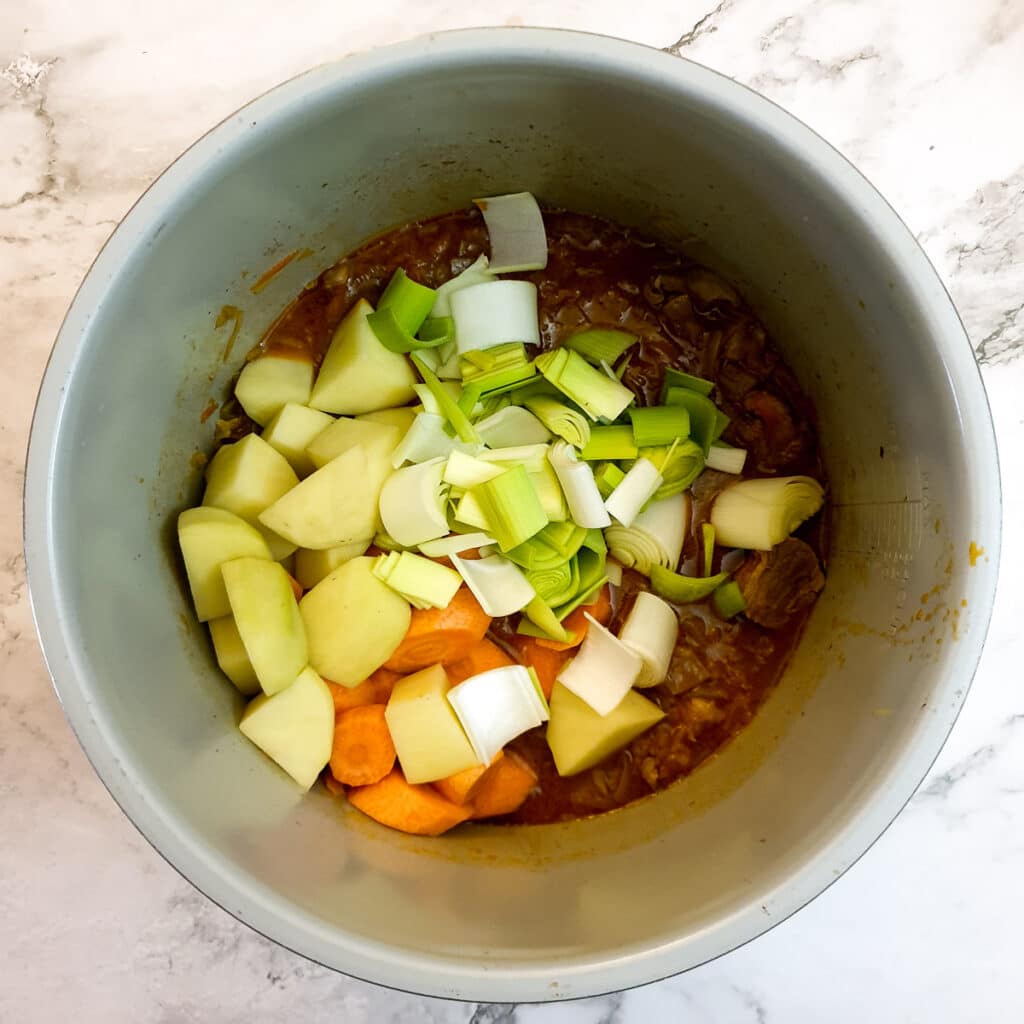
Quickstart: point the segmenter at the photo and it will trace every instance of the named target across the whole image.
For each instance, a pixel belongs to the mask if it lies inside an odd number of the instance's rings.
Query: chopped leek
[[[422,411],[444,418],[444,414],[433,390],[424,383],[418,382],[412,385],[422,407]],[[458,401],[462,394],[462,390],[459,384],[453,381],[444,381],[440,383],[440,388],[447,392],[453,401]]]
[[[594,420],[603,419],[613,422],[636,398],[631,390],[593,367],[576,352],[564,347],[541,354],[535,361],[537,367],[547,380],[576,403]]]
[[[595,710],[602,717],[612,712],[631,689],[642,671],[643,662],[640,656],[624,644],[591,616],[585,615],[590,624],[578,654],[560,672],[556,680]]]
[[[457,501],[454,508],[454,516],[457,522],[473,529],[490,532],[490,525],[479,501],[473,491],[467,491]]]
[[[817,481],[806,475],[744,480],[729,486],[718,495],[711,510],[711,522],[715,527],[719,543],[725,546],[767,551],[785,539],[805,520],[819,511],[824,501],[824,491]]]
[[[715,442],[711,445],[705,461],[705,466],[710,469],[737,475],[742,473],[747,455],[746,450]]]
[[[714,387],[714,383],[707,379],[692,375],[670,367],[664,371],[662,389],[663,397],[671,387],[682,387],[706,396],[709,396]]]
[[[457,451],[451,453],[446,463],[443,474],[443,480],[452,486],[468,490],[496,477],[503,472],[502,468],[469,455]]]
[[[638,458],[620,483],[605,502],[605,506],[610,515],[625,527],[631,526],[643,507],[648,503],[661,486],[663,479],[657,467],[646,458]]]
[[[581,589],[571,601],[558,607],[555,612],[560,621],[564,621],[571,613],[581,606],[593,603],[596,599],[600,588],[609,581],[605,575],[595,580],[585,589]]]
[[[489,262],[487,256],[481,254],[474,263],[459,274],[440,285],[436,291],[434,304],[430,312],[430,318],[443,318],[450,317],[450,298],[457,291],[479,284],[487,283],[497,280],[496,274],[489,270]]]
[[[401,545],[411,547],[446,535],[449,531],[445,508],[446,502],[442,480],[444,459],[435,459],[430,461],[396,470],[385,482],[381,491],[379,506],[380,514],[385,530]]]
[[[448,421],[461,441],[468,443],[479,443],[479,438],[468,418],[445,386],[416,353],[411,353],[411,359],[439,405],[442,414]]]
[[[525,347],[522,343],[514,342],[496,346],[485,350],[473,350],[463,353],[460,358],[460,368],[464,382],[494,371],[524,366],[529,363]]]
[[[587,538],[588,531],[571,523],[561,522],[552,522],[531,539],[505,553],[507,557],[529,571],[538,571],[559,565],[573,557]]]
[[[614,587],[621,587],[623,568],[620,564],[612,559],[606,559],[605,570],[608,582]]]
[[[527,577],[539,597],[553,607],[567,602],[575,596],[579,585],[579,569],[578,562],[574,557],[556,566],[527,572]]]
[[[521,571],[514,563],[499,555],[493,555],[478,559],[464,559],[453,553],[450,558],[454,566],[486,613],[494,617],[505,616],[524,609],[535,596],[533,588]]]
[[[488,524],[489,531],[495,538],[502,551],[508,551],[533,536],[549,523],[532,482],[524,466],[516,465],[495,478],[478,485],[469,492],[477,498]]]
[[[675,386],[668,388],[665,397],[665,404],[671,406],[675,405],[686,409],[689,415],[690,425],[690,435],[695,442],[699,444],[706,456],[712,442],[718,437],[729,421],[717,409],[712,401],[704,395],[684,387]],[[719,428],[720,414],[724,421]]]
[[[641,657],[643,664],[640,674],[634,685],[639,688],[654,686],[664,681],[668,673],[678,636],[678,618],[674,609],[658,597],[646,591],[642,591],[637,594],[635,602],[625,622],[619,632],[619,640]]]
[[[373,573],[417,608],[446,608],[463,582],[456,571],[430,559],[405,551],[400,554],[394,553],[380,556],[374,563]]]
[[[591,429],[589,440],[581,451],[581,457],[587,461],[595,461],[627,459],[636,459],[638,452],[637,444],[634,439],[633,429],[629,426],[599,426]]]
[[[393,309],[381,309],[367,315],[367,322],[380,342],[390,351],[398,353],[407,353],[415,350],[436,348],[443,345],[448,339],[443,333],[429,339],[419,338],[403,328]]]
[[[691,603],[707,597],[721,584],[729,578],[726,573],[720,573],[711,577],[687,577],[654,564],[651,569],[650,578],[652,587],[657,594],[678,604]]]
[[[607,462],[600,465],[595,471],[595,480],[603,498],[607,499],[625,477],[625,473],[619,466],[612,462]]]
[[[521,365],[504,367],[480,374],[465,382],[465,392],[474,396],[474,402],[485,396],[498,395],[521,388],[531,383],[537,374],[535,365],[531,362]]]
[[[478,446],[464,444],[446,432],[444,419],[440,416],[425,412],[417,414],[412,425],[396,447],[391,458],[392,466],[397,469],[406,462],[420,463],[437,458],[444,458],[456,451],[476,451]]]
[[[521,464],[530,472],[535,472],[541,469],[546,461],[549,449],[548,445],[539,443],[481,451],[478,457],[484,461],[496,463]]]
[[[548,396],[539,395],[525,398],[523,403],[539,420],[549,430],[577,448],[583,448],[588,442],[591,435],[591,427],[585,416],[562,402]]]
[[[491,252],[490,263],[491,271],[496,274],[545,269],[548,259],[548,248],[543,218],[535,197],[529,191],[473,200],[483,215],[488,230]]]
[[[621,330],[600,328],[589,328],[576,333],[565,341],[564,346],[577,352],[592,364],[599,365],[603,362],[613,364],[638,340],[637,336]]]
[[[454,534],[438,539],[419,544],[419,551],[430,558],[437,558],[448,557],[453,554],[460,554],[465,551],[477,549],[494,543],[494,539],[485,533],[479,532],[460,534]]]
[[[392,314],[395,322],[404,331],[411,335],[415,334],[430,314],[436,298],[435,290],[411,280],[403,269],[399,268],[394,272],[377,305],[377,313],[388,311]]]
[[[718,587],[712,595],[713,604],[718,614],[723,618],[731,618],[746,610],[746,603],[739,586],[735,581],[729,581]]]
[[[621,564],[649,576],[655,564],[671,570],[677,566],[682,552],[685,534],[689,524],[689,502],[687,496],[680,493],[665,499],[652,501],[634,521],[631,527],[613,526],[606,531],[605,536],[610,553]]]
[[[545,459],[538,469],[528,469],[528,473],[542,507],[549,521],[553,523],[564,522],[568,517],[568,510],[565,498],[557,476],[551,464]]]
[[[380,531],[375,534],[371,540],[372,545],[385,552],[399,552],[406,550],[405,546],[398,543],[395,539],[385,532]]]
[[[685,438],[689,435],[690,420],[688,411],[681,406],[667,406],[636,407],[629,410],[635,444],[639,448],[665,445],[669,445],[677,439]]]
[[[556,474],[567,502],[570,516],[575,523],[586,528],[603,528],[611,524],[611,520],[589,465],[579,460],[573,447],[564,441],[553,444],[548,453],[548,458]]]
[[[436,317],[431,316],[424,321],[417,335],[417,340],[424,348],[435,349],[452,344],[454,340],[454,323],[450,316]]]
[[[454,293],[451,298],[451,312],[455,325],[456,342],[460,353],[485,349],[511,342],[539,345],[540,341],[537,306],[537,289],[533,283],[513,280],[499,280],[469,287]]]
[[[548,721],[549,710],[528,669],[520,665],[498,667],[470,677],[448,690],[447,700],[454,711],[481,764],[489,764],[513,738]]]
[[[715,527],[709,523],[704,523],[702,526],[702,544],[703,548],[702,575],[706,577],[711,575],[711,570],[716,539],[716,534]]]
[[[525,622],[519,624],[524,627],[516,631],[530,635],[535,635],[538,631],[542,637],[552,639],[561,643],[570,643],[575,639],[575,635],[566,630],[557,617],[547,600],[538,595],[524,609]],[[536,632],[528,627],[532,624],[536,628]]]
[[[693,440],[685,440],[668,447],[662,446],[640,450],[640,455],[649,459],[659,468],[664,480],[655,497],[658,501],[686,490],[700,474],[704,467],[703,449]]]

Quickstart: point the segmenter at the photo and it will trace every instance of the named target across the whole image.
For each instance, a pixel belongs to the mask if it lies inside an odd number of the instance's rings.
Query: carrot
[[[323,780],[326,788],[333,796],[344,798],[346,794],[345,787],[333,777],[329,771],[323,774]]]
[[[570,656],[566,651],[552,649],[542,645],[538,638],[523,636],[517,636],[512,642],[520,663],[534,668],[546,699],[550,699],[551,693],[557,676]]]
[[[378,782],[393,770],[396,753],[385,718],[385,705],[373,704],[353,708],[342,713],[336,720],[330,764],[331,773],[337,781],[347,785],[360,786]]]
[[[490,670],[516,664],[496,643],[485,638],[465,651],[460,657],[444,663],[450,681],[453,686],[470,677]]]
[[[514,753],[508,751],[505,756],[493,764],[493,769],[487,772],[473,799],[473,819],[509,814],[519,808],[537,783],[537,775],[523,759]]]
[[[304,590],[301,584],[290,574],[287,575],[296,600],[299,600],[303,596]]]
[[[378,669],[368,679],[354,687],[346,687],[325,679],[333,697],[336,717],[349,709],[361,706],[375,704],[386,704],[394,685],[401,676],[385,669]]]
[[[381,780],[371,785],[355,788],[349,792],[349,801],[365,814],[382,824],[407,833],[429,836],[436,836],[468,819],[472,813],[470,807],[462,807],[445,799],[428,784],[408,784],[399,769],[395,769]]]
[[[462,805],[472,802],[479,789],[490,773],[504,756],[504,752],[500,750],[489,765],[479,765],[468,768],[453,775],[432,783],[438,792],[446,799],[454,803]]]
[[[482,640],[492,620],[482,609],[468,588],[462,586],[445,609],[413,610],[409,628],[402,642],[385,664],[384,668],[403,673],[409,673],[460,657],[466,650]]]
[[[538,638],[538,642],[541,646],[560,651],[569,650],[580,645],[585,637],[589,628],[589,622],[585,614],[590,615],[604,626],[611,620],[612,612],[609,589],[607,585],[601,588],[594,602],[579,607],[564,620],[563,625],[566,630],[574,634],[573,642],[566,643],[544,638]]]

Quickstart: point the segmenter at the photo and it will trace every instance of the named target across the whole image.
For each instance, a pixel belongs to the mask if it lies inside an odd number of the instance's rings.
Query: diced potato
[[[313,383],[313,365],[308,356],[296,353],[296,356],[274,355],[263,355],[246,364],[241,373],[235,387],[235,396],[249,417],[261,426],[267,424],[286,403],[305,405],[309,401]]]
[[[294,556],[294,576],[305,590],[309,590],[342,564],[365,553],[373,538],[367,538],[321,550],[303,549],[297,550]]]
[[[632,689],[616,708],[603,717],[561,684],[555,682],[550,701],[550,718],[546,735],[558,772],[563,776],[574,775],[594,766],[658,722],[665,714],[652,702]]]
[[[405,404],[415,398],[412,386],[416,380],[411,364],[403,355],[388,350],[378,339],[366,319],[374,308],[365,300],[360,299],[352,308],[336,329],[314,385],[309,405],[323,411],[337,414],[354,415]]]
[[[407,781],[414,784],[439,781],[476,765],[479,761],[447,697],[451,685],[442,665],[436,665],[397,681],[388,702],[385,717],[403,773]]]
[[[230,606],[220,567],[224,561],[244,557],[251,557],[272,561],[271,553],[262,535],[248,523],[233,513],[219,508],[202,507],[185,510],[178,518],[178,535],[197,617],[203,622],[230,614]]]
[[[259,514],[298,484],[298,478],[286,459],[258,435],[250,434],[237,442],[222,446],[213,457],[207,469],[203,505],[225,509],[234,513],[258,529],[266,541],[275,560],[281,560],[295,550],[295,545],[276,534],[259,522]]]
[[[324,677],[343,686],[357,686],[384,664],[401,642],[410,626],[411,612],[409,603],[372,574],[374,557],[359,557],[346,562],[326,577],[302,598],[300,606],[309,646],[309,663]]]
[[[232,615],[227,615],[213,620],[208,623],[218,665],[224,673],[242,694],[249,696],[255,695],[261,691],[259,682],[243,643]]]
[[[262,434],[263,439],[286,458],[299,477],[304,477],[312,473],[316,467],[306,451],[308,445],[335,421],[328,414],[294,403],[288,403],[281,408],[268,423]]]
[[[416,413],[412,407],[401,407],[378,410],[362,414],[358,418],[366,421],[383,423],[398,427],[403,437],[414,421]]]
[[[307,664],[307,642],[303,623],[288,574],[279,564],[252,558],[241,558],[224,563],[222,572],[236,626],[262,689],[266,694],[273,694],[287,688]]]
[[[241,732],[282,768],[304,789],[309,789],[330,759],[335,721],[333,700],[327,684],[308,666],[302,671],[291,685],[275,695],[257,697],[246,708],[239,727]]]
[[[359,447],[363,450],[372,465],[382,461],[386,466],[387,472],[391,472],[391,457],[401,438],[401,430],[394,425],[353,418],[343,417],[334,421],[308,445],[307,453],[315,466],[320,468],[352,448]]]
[[[258,518],[265,527],[302,548],[325,549],[374,535],[378,519],[378,488],[366,484],[370,475],[365,454],[359,447],[351,449],[316,471],[262,512]]]

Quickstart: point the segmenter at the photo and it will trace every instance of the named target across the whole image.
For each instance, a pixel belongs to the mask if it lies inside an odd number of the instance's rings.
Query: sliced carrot
[[[378,669],[368,679],[354,687],[347,687],[325,680],[333,696],[336,716],[352,708],[372,704],[386,704],[395,684],[402,675],[383,669]]]
[[[464,770],[446,778],[431,783],[444,798],[461,805],[470,803],[489,774],[504,756],[504,752],[500,750],[489,765],[478,765]]]
[[[471,592],[463,585],[445,609],[413,610],[410,626],[403,641],[384,665],[387,669],[404,673],[411,673],[436,664],[451,661],[460,657],[471,647],[481,641],[490,625],[491,619],[482,609]]]
[[[428,784],[408,784],[398,768],[378,782],[350,790],[348,795],[351,803],[365,814],[382,824],[401,831],[417,835],[436,836],[468,819],[472,808],[459,806],[445,799]]]
[[[550,699],[551,693],[557,676],[570,656],[565,650],[554,650],[546,646],[542,646],[538,638],[517,635],[512,642],[520,663],[534,668],[546,699]]]
[[[292,576],[288,574],[289,581],[296,600],[299,600],[303,596],[304,590],[301,584]]]
[[[444,663],[449,680],[453,686],[472,676],[497,668],[516,664],[497,644],[485,638],[464,652],[461,657]]]
[[[601,589],[593,603],[581,606],[571,613],[563,622],[564,628],[575,635],[573,641],[566,643],[544,638],[538,638],[538,642],[541,646],[560,651],[569,650],[581,644],[589,628],[588,614],[603,625],[607,625],[612,616],[612,610],[609,587],[605,585]]]
[[[326,789],[333,795],[339,797],[345,797],[346,793],[344,785],[337,781],[329,771],[323,774],[323,779]]]
[[[493,769],[487,772],[473,799],[473,819],[509,814],[519,808],[537,783],[537,775],[523,759],[514,753],[508,751],[503,758],[493,764]]]
[[[360,786],[376,783],[390,773],[394,766],[396,753],[385,718],[385,705],[373,704],[353,708],[342,713],[336,720],[330,766],[331,773],[337,781],[347,785]]]

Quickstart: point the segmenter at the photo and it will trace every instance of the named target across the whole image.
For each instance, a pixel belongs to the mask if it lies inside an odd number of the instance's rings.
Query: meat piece
[[[731,401],[740,402],[747,393],[771,375],[778,361],[778,354],[769,341],[763,327],[754,320],[744,318],[735,323],[722,336],[717,353],[718,365],[714,374],[720,391]]]
[[[773,472],[798,462],[805,455],[811,441],[805,425],[799,421],[790,405],[777,395],[766,390],[751,390],[743,400],[744,415],[733,422],[730,433],[736,444],[752,453],[754,467],[763,472]]]
[[[810,605],[824,585],[824,579],[818,559],[812,548],[800,539],[790,537],[768,552],[753,552],[735,576],[747,605],[746,614],[751,621],[770,629],[780,629],[795,615]]]

